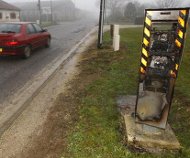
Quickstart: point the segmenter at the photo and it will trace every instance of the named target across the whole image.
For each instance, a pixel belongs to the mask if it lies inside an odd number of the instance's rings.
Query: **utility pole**
[[[53,24],[53,4],[52,0],[50,0],[50,4],[51,12],[51,24]]]
[[[41,26],[41,0],[38,0],[38,4],[39,14],[39,23]]]
[[[98,39],[98,43],[97,47],[100,48],[102,47],[103,41],[103,32],[104,20],[105,6],[105,0],[101,0],[100,3],[100,9],[99,24]]]

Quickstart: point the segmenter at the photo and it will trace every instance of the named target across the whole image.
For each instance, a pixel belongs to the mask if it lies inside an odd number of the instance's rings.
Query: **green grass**
[[[51,21],[46,21],[48,22],[42,22],[41,26],[43,27],[47,27],[53,25]]]
[[[103,50],[91,50],[96,54],[93,58],[86,60],[82,67],[82,74],[84,75],[97,74],[98,77],[95,78],[81,90],[79,91],[81,98],[79,102],[79,119],[74,131],[69,135],[68,145],[69,157],[78,158],[162,158],[186,158],[190,157],[190,116],[187,110],[188,99],[190,96],[190,74],[189,70],[190,66],[190,40],[187,38],[187,43],[184,58],[176,88],[176,93],[170,117],[170,122],[179,140],[184,148],[181,154],[174,155],[169,153],[162,155],[154,155],[146,153],[134,153],[127,149],[123,142],[123,137],[120,130],[121,118],[117,108],[116,99],[119,95],[135,94],[136,92],[138,70],[142,36],[142,28],[121,29],[121,43],[122,49],[118,52],[112,52],[107,45]],[[110,43],[108,34],[106,34],[104,39],[106,44],[109,45]],[[185,106],[183,100],[180,98],[185,98]],[[79,77],[80,81],[83,79],[85,79]],[[188,38],[190,38],[190,34],[188,34]]]

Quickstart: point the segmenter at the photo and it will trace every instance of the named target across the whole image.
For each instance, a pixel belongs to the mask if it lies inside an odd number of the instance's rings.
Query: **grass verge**
[[[116,100],[117,96],[121,95],[134,94],[136,93],[138,67],[139,65],[139,57],[140,53],[142,29],[140,28],[121,29],[121,45],[122,49],[118,52],[114,52],[107,46],[101,50],[96,50],[95,46],[85,53],[79,66],[82,71],[76,80],[72,81],[71,85],[76,85],[71,87],[73,94],[73,98],[77,98],[75,102],[78,106],[78,115],[79,115],[77,123],[73,131],[69,135],[67,151],[63,155],[63,157],[84,158],[153,158],[161,157],[166,158],[190,158],[190,131],[189,133],[190,125],[190,103],[189,99],[190,93],[189,94],[190,73],[188,73],[187,67],[190,67],[190,57],[189,44],[190,40],[188,38],[183,63],[180,72],[177,84],[175,97],[169,121],[182,145],[184,147],[182,152],[176,155],[168,153],[163,155],[154,155],[146,153],[135,153],[128,150],[124,143],[121,131],[121,118],[117,109]],[[108,33],[105,37],[106,44],[110,45]]]

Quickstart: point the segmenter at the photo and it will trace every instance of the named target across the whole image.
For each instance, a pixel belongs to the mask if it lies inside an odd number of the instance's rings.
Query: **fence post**
[[[114,25],[113,28],[113,47],[114,51],[119,51],[120,47],[120,40],[119,29],[119,25]]]

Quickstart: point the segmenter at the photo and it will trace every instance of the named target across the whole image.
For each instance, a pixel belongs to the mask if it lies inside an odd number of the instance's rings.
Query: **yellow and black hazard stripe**
[[[178,30],[177,35],[178,35],[175,42],[177,47],[180,49],[183,49],[184,42],[187,26],[187,22],[188,18],[189,10],[181,10],[179,11],[178,24]]]
[[[143,75],[144,74],[146,73],[146,69],[148,61],[149,53],[150,44],[151,32],[152,22],[150,13],[147,13],[146,15],[144,24],[143,37],[142,46],[143,44],[142,48],[141,63],[140,71]]]
[[[183,47],[185,36],[187,26],[185,25],[187,25],[188,13],[190,11],[186,10],[181,10],[179,11],[178,24],[178,30],[177,35],[178,35],[175,41],[176,46],[180,49],[183,49]]]
[[[182,53],[184,46],[184,42],[186,34],[187,24],[188,19],[189,11],[188,9],[183,9],[185,10],[180,10],[179,12],[178,23],[177,36],[175,42],[176,46],[178,49],[180,53],[180,55],[182,55],[181,52]],[[171,75],[175,73],[176,75],[174,76],[177,76],[178,71],[179,67],[179,64],[180,60],[176,61],[176,64],[174,69],[171,73]]]

